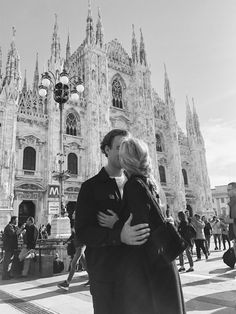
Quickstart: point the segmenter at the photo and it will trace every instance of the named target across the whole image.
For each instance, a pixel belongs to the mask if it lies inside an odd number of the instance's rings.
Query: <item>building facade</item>
[[[220,217],[225,216],[223,217],[229,216],[229,208],[228,204],[230,200],[228,194],[227,189],[227,185],[222,185],[220,186],[215,186],[215,188],[210,190],[212,191],[212,196],[213,210],[215,215]]]
[[[53,73],[57,80],[63,66],[74,76],[80,76],[83,80],[85,89],[77,105],[70,100],[64,105],[63,116],[63,156],[58,155],[59,149],[59,109],[53,98],[52,89],[44,100],[38,96],[38,88],[40,77],[37,55],[33,84],[29,87],[25,78],[21,82],[20,59],[15,44],[14,33],[7,59],[6,68],[4,72],[0,55],[0,228],[7,223],[10,214],[16,214],[22,222],[28,214],[34,216],[37,223],[46,223],[58,210],[58,182],[53,176],[53,172],[58,170],[58,162],[62,161],[64,170],[70,170],[71,176],[64,184],[63,200],[71,217],[82,182],[96,173],[106,161],[100,150],[100,143],[104,135],[113,128],[124,128],[148,143],[151,154],[155,176],[162,188],[167,207],[175,214],[180,210],[186,210],[207,214],[212,212],[211,192],[205,155],[205,147],[195,106],[191,107],[186,99],[186,134],[179,128],[175,114],[175,106],[166,69],[164,75],[164,100],[160,97],[151,84],[151,73],[148,65],[143,35],[140,30],[140,43],[138,44],[133,26],[131,42],[131,55],[127,53],[117,39],[105,44],[102,21],[100,11],[95,26],[93,20],[90,2],[89,3],[85,39],[75,52],[71,54],[69,35],[64,59],[62,55],[57,18],[54,26],[47,70]]]

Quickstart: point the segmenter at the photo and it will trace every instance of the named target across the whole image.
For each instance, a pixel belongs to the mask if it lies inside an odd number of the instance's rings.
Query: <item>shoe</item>
[[[205,257],[206,260],[208,260],[208,254],[206,254]]]
[[[86,286],[90,286],[90,281],[88,281],[83,285]]]
[[[218,250],[218,246],[217,248],[216,246],[214,250]]]
[[[57,285],[57,287],[63,290],[68,291],[69,289],[69,285],[67,281],[65,281]]]
[[[201,261],[201,258],[197,258],[195,261],[195,262],[200,261]]]
[[[185,268],[184,267],[180,267],[178,271],[181,272],[181,271],[185,271]]]
[[[190,267],[186,272],[190,272],[194,271],[194,269]]]

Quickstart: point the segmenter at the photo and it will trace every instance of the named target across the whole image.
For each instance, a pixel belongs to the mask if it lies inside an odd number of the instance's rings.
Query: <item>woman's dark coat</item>
[[[120,287],[120,313],[125,314],[179,314],[186,313],[180,280],[175,263],[167,264],[164,260],[160,259],[154,263],[148,258],[148,243],[140,246],[125,246],[123,257],[120,263],[119,273]],[[156,228],[161,222],[150,196],[147,191],[140,182],[140,177],[136,176],[132,176],[126,183],[124,189],[122,218],[125,223],[131,212],[133,215],[132,225],[143,223],[148,223],[152,231]],[[146,180],[143,176],[141,179]]]

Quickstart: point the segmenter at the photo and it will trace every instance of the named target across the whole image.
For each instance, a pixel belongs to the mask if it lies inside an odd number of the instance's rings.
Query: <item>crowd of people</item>
[[[178,314],[186,313],[179,273],[185,271],[184,252],[179,255],[180,268],[178,270],[175,260],[169,261],[154,247],[152,241],[154,232],[163,225],[163,219],[175,227],[186,243],[185,251],[189,264],[188,272],[194,271],[193,250],[194,244],[196,248],[197,261],[201,260],[202,252],[207,261],[210,254],[210,238],[214,236],[215,250],[219,250],[226,249],[226,243],[231,246],[228,230],[229,223],[234,224],[236,217],[230,222],[215,216],[210,220],[205,216],[201,217],[197,214],[190,216],[188,211],[179,211],[176,219],[172,217],[168,208],[164,215],[162,206],[164,202],[161,191],[153,175],[148,147],[146,143],[132,136],[126,130],[114,129],[105,136],[101,144],[101,150],[107,158],[107,163],[98,174],[83,183],[79,192],[72,235],[67,244],[74,242],[74,248],[71,254],[71,263],[68,278],[57,286],[61,289],[68,290],[78,261],[84,262],[83,268],[87,270],[89,277],[90,290],[93,302],[94,314],[153,314],[157,313]],[[28,219],[25,228],[16,229],[16,220],[10,222],[9,227],[14,235],[14,245],[18,235],[26,230],[25,243],[27,250],[33,250],[35,246],[35,234],[32,227],[34,223],[32,219]],[[8,276],[10,260],[13,254],[13,250],[4,256],[4,276]],[[29,265],[25,264],[23,274],[27,271]],[[7,253],[7,245],[4,249]]]

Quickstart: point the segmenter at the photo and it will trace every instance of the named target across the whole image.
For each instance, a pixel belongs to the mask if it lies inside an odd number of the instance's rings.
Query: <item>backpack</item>
[[[196,231],[192,224],[188,224],[187,229],[187,237],[190,239],[195,239],[196,237]]]

